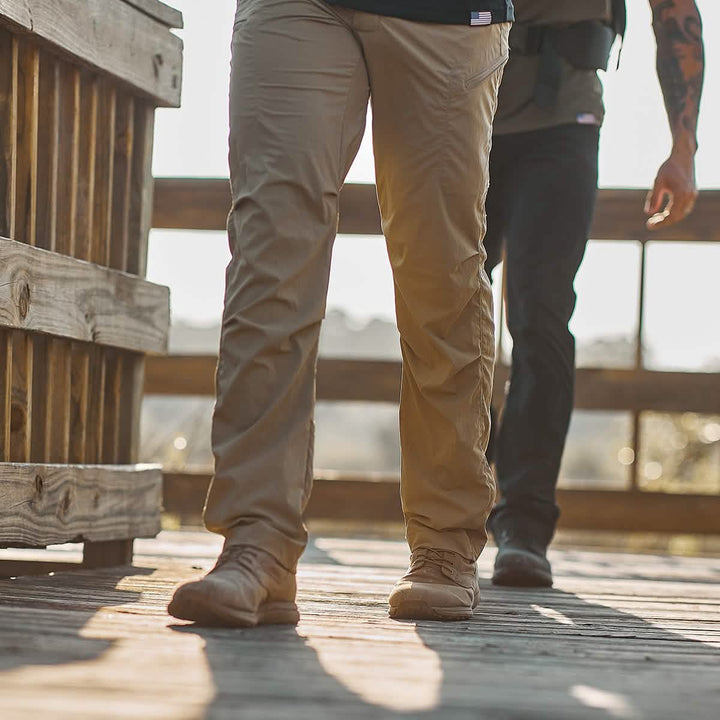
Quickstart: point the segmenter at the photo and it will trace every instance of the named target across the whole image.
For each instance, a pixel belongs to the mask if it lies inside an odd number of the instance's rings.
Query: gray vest
[[[624,34],[626,19],[625,0],[514,0],[517,21],[510,32],[510,51],[523,55],[539,55],[541,59],[534,96],[537,106],[551,108],[557,99],[561,78],[563,60],[579,70],[607,69],[611,49],[616,36]]]

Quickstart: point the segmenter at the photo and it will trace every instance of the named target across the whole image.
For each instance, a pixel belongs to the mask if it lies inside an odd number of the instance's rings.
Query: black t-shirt
[[[513,0],[325,0],[329,3],[376,14],[392,16],[411,20],[449,24],[476,25],[480,26],[495,23],[508,22],[514,20]]]

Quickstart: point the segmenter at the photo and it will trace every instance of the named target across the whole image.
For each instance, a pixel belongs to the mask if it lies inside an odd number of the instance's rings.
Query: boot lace
[[[224,548],[210,573],[217,571],[224,565],[230,564],[243,569],[258,577],[262,566],[262,554],[260,550],[251,546],[236,545]]]
[[[455,554],[448,551],[440,551],[427,548],[421,548],[412,553],[408,575],[428,565],[436,566],[439,569],[446,575],[453,578],[458,574],[458,569]]]

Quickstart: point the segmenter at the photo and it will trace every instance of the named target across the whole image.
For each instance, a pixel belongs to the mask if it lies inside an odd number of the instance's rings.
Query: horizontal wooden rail
[[[154,537],[159,531],[159,508],[161,503],[162,475],[160,466],[142,465],[117,466],[49,465],[5,463],[0,465],[0,547],[44,547],[48,545],[73,541],[106,542],[141,537]]]
[[[709,534],[720,534],[720,496],[617,491],[560,489],[558,493],[558,502],[561,508],[560,527],[564,529],[575,529],[605,531]],[[318,472],[306,514],[306,518],[341,521],[376,522],[402,522],[402,515],[398,477],[382,476]],[[210,480],[210,474],[165,473],[163,479],[164,511],[187,520],[199,519]]]
[[[663,230],[650,233],[645,229],[645,217],[643,211],[645,191],[625,189],[603,189],[599,194],[591,236],[596,239],[613,240],[720,241],[720,191],[701,191],[694,214],[681,223]],[[155,178],[153,227],[171,229],[224,230],[231,201],[228,180],[208,178]],[[374,235],[382,232],[374,184],[345,184],[340,195],[340,233]]]
[[[0,327],[41,332],[63,338],[96,343],[144,353],[163,353],[167,351],[169,319],[169,289],[134,276],[0,237]]]
[[[676,412],[720,413],[720,373],[698,373],[660,372],[641,370],[592,369],[580,368],[576,372],[576,398],[575,405],[576,409]],[[317,399],[324,400],[398,402],[402,364],[392,361],[354,360],[321,358],[318,364]],[[215,356],[170,356],[147,358],[145,394],[180,395],[214,395],[214,374],[217,360]],[[507,367],[501,366],[496,369],[494,393],[496,403],[501,403],[509,373]]]
[[[182,41],[152,15],[153,2],[136,0],[132,3],[115,1],[98,0],[0,0],[0,23],[10,24],[14,30],[19,29],[43,40],[90,67],[103,71],[120,80],[151,98],[160,105],[178,107],[180,103],[182,74]],[[144,6],[142,13],[136,7],[140,5]]]

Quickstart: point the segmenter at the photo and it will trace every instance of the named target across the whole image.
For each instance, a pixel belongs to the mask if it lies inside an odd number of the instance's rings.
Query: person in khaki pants
[[[403,362],[400,420],[402,448],[402,499],[411,554],[410,570],[396,585],[389,599],[391,617],[468,619],[479,599],[476,561],[486,542],[485,524],[495,496],[494,481],[486,459],[494,352],[491,288],[483,267],[484,206],[492,125],[513,12],[511,0],[480,0],[471,10],[467,1],[422,2],[405,0],[239,0],[234,24],[230,103],[230,162],[233,205],[228,224],[232,259],[228,267],[213,432],[216,467],[205,510],[206,527],[225,536],[225,546],[216,566],[204,579],[180,586],[168,608],[172,616],[205,624],[246,626],[297,621],[295,570],[308,537],[301,517],[311,490],[316,359],[338,213],[338,194],[363,136],[368,99],[372,101],[378,196],[394,279]]]

